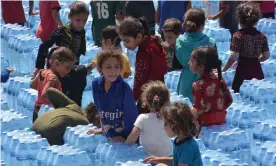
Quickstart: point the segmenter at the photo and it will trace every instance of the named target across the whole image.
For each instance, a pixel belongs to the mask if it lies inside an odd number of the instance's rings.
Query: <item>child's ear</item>
[[[68,18],[71,19],[71,16],[69,12],[68,14]]]
[[[138,33],[137,37],[135,38],[138,40],[142,40],[143,37],[141,33]]]
[[[99,67],[97,67],[98,72],[101,74],[102,74],[102,69]]]

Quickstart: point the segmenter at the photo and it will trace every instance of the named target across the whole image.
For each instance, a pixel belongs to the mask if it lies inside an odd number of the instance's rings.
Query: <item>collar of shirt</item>
[[[106,91],[104,89],[104,85],[105,79],[103,75],[102,75],[98,81],[100,89],[103,91]],[[117,76],[119,77],[113,82],[112,83],[111,88],[110,86],[110,90],[113,86],[113,85],[123,81],[122,77],[121,76]]]

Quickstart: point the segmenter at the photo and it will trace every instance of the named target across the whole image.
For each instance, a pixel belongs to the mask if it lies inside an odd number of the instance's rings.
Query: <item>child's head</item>
[[[146,110],[150,110],[152,112],[158,113],[157,114],[159,118],[159,113],[161,109],[165,104],[169,103],[170,97],[169,91],[166,85],[160,81],[152,81],[148,83],[144,85],[143,84],[142,91],[143,91],[141,95],[142,107],[147,108]]]
[[[218,56],[217,49],[213,46],[201,46],[194,49],[191,55],[191,58],[189,62],[189,65],[192,72],[197,73],[211,72],[213,68],[218,70],[218,74],[220,81],[222,78],[221,71],[221,67],[222,63]]]
[[[103,49],[110,49],[116,47],[120,47],[120,45],[121,39],[120,39],[116,30],[117,30],[117,27],[115,25],[111,25],[106,27],[102,30],[102,45]]]
[[[176,42],[176,40],[179,35],[181,31],[181,23],[178,19],[172,18],[170,18],[165,21],[163,26],[162,29],[164,36],[165,39],[169,45],[174,45]]]
[[[187,105],[179,102],[176,102],[176,103],[169,105],[165,107],[161,110],[161,115],[164,120],[164,127],[166,132],[169,137],[173,137],[177,136],[178,137],[185,137],[194,136],[197,134],[198,130],[198,125],[196,115],[194,111]]]
[[[100,126],[100,120],[98,116],[98,111],[96,105],[94,103],[90,103],[85,109],[84,111],[85,115],[89,121],[91,123],[96,126]]]
[[[146,19],[144,18],[146,17],[142,17],[138,19],[131,17],[127,17],[120,25],[118,31],[118,33],[121,39],[124,43],[124,46],[129,49],[133,50],[138,46],[140,45],[143,40],[145,36],[149,36],[149,27]]]
[[[117,79],[120,74],[122,67],[122,63],[121,54],[119,51],[111,50],[104,50],[100,52],[97,57],[97,63],[99,72],[103,74],[106,81],[113,82]]]
[[[205,22],[205,14],[203,10],[198,8],[191,8],[186,12],[184,16],[184,20],[183,27],[185,28],[186,32],[201,32],[203,30]]]
[[[84,2],[80,1],[75,1],[77,2],[73,2],[70,6],[70,11],[68,15],[68,17],[71,21],[71,26],[75,29],[80,31],[80,30],[84,29],[84,27],[87,21],[89,14],[89,9],[88,5]]]
[[[252,27],[257,23],[261,16],[260,9],[252,2],[248,2],[246,3],[242,3],[237,7],[236,12],[236,18],[243,29],[244,26],[245,27]]]
[[[71,70],[73,65],[74,65],[75,61],[75,56],[73,52],[69,49],[65,47],[55,47],[51,49],[50,53],[49,53],[51,57],[50,59],[51,69],[57,74],[61,77],[63,77],[67,75]]]

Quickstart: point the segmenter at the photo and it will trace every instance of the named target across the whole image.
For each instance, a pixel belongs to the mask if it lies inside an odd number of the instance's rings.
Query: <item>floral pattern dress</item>
[[[225,123],[226,111],[226,110],[232,103],[232,97],[230,92],[224,80],[219,80],[218,76],[213,73],[205,73],[202,77],[194,82],[192,86],[193,97],[194,101],[193,106],[196,110],[199,115],[199,121],[201,125],[211,125]]]

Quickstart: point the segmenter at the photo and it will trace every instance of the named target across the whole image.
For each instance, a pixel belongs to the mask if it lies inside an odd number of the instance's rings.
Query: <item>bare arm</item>
[[[34,1],[33,0],[29,0],[29,15],[35,15],[39,14],[39,11],[33,11]]]
[[[168,165],[172,165],[173,163],[173,157],[149,157],[145,159],[144,162],[147,163],[152,163],[156,164],[161,163]]]
[[[234,63],[235,61],[230,58],[229,58],[226,64],[223,68],[222,72],[226,72]]]
[[[30,84],[30,88],[37,90],[37,82],[39,78],[39,69],[35,75],[34,80],[33,78]]]
[[[58,25],[58,26],[62,26],[63,24],[60,18],[59,10],[57,9],[52,9],[52,17],[54,20]]]
[[[135,126],[134,126],[132,131],[125,142],[125,144],[130,145],[134,144],[137,140],[140,134],[141,130],[141,129]]]
[[[125,16],[120,12],[117,12],[116,14],[116,18],[120,24],[122,21],[123,21]]]

